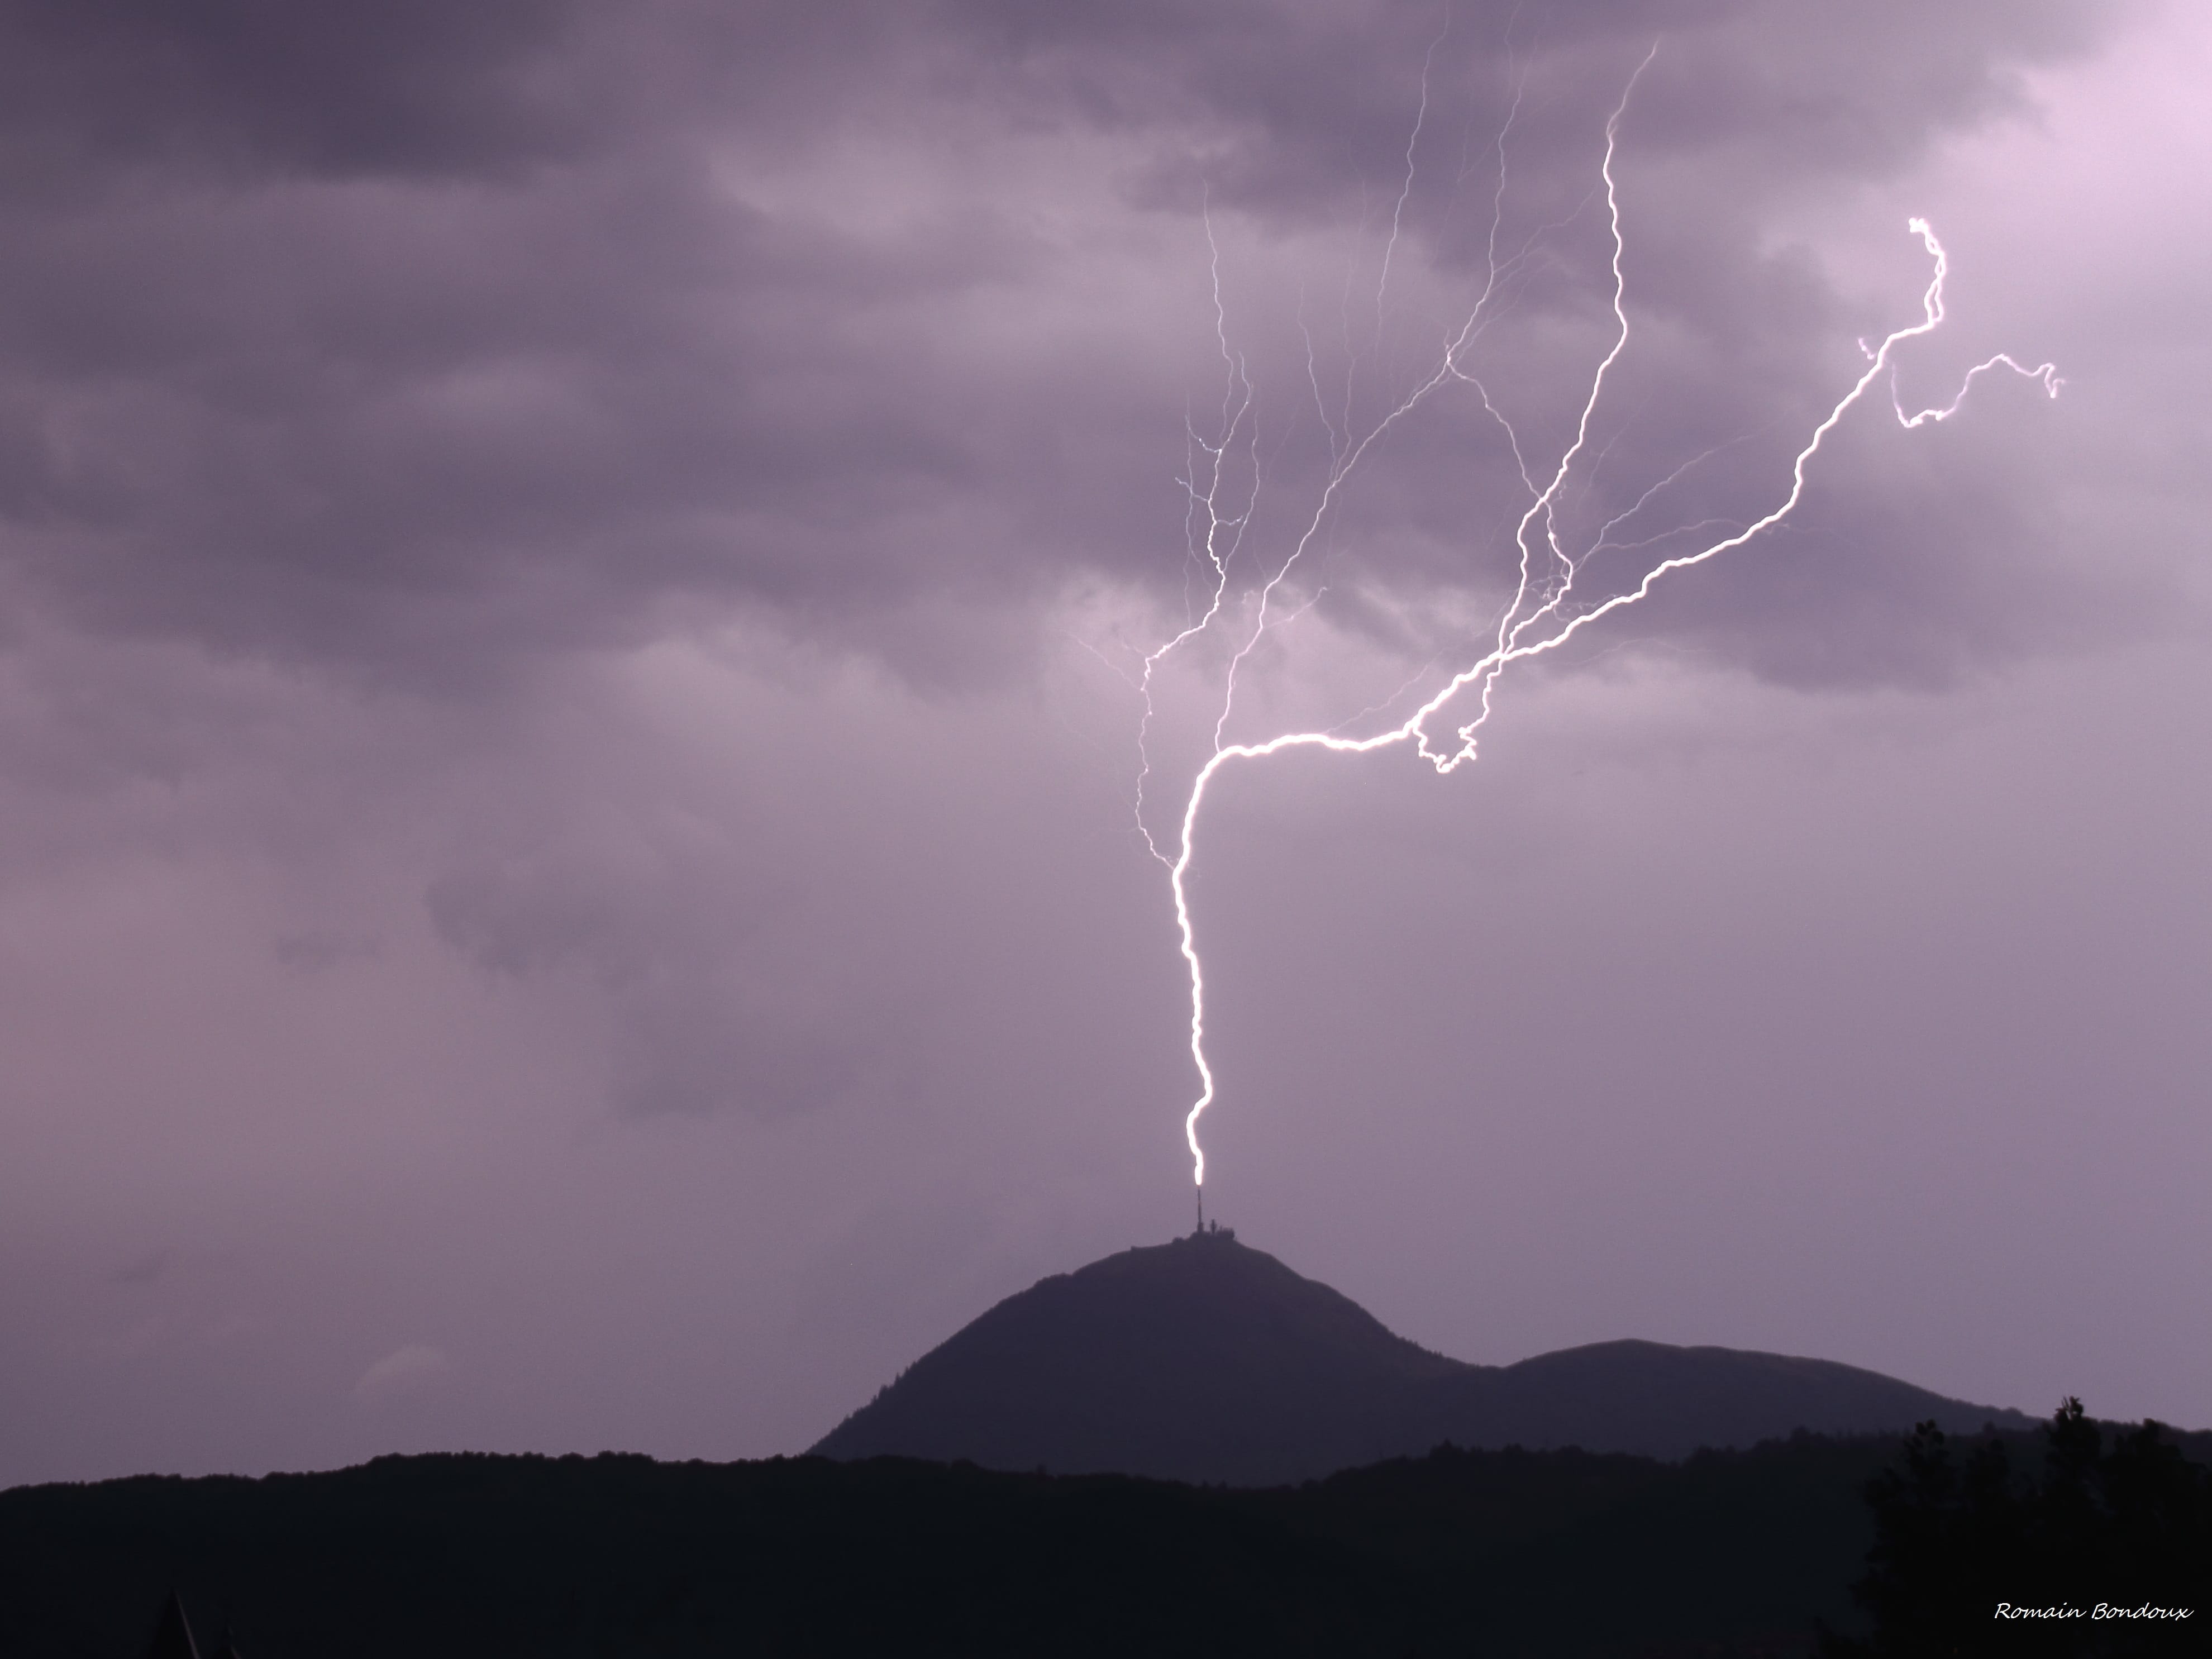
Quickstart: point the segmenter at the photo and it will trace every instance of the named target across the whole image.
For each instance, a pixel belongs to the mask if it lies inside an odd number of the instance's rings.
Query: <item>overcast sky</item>
[[[2065,380],[1984,376],[1954,420],[1905,431],[1881,381],[1823,445],[1791,519],[1501,678],[1477,763],[1441,777],[1403,748],[1238,763],[1206,796],[1189,892],[1211,988],[1207,1212],[1428,1346],[1482,1363],[1625,1336],[1824,1356],[1983,1402],[2212,1425],[2212,646],[2205,547],[2212,27],[2197,8],[2077,0],[1854,5],[1236,0],[1210,5],[405,0],[374,7],[5,0],[0,46],[0,1481],[319,1466],[435,1447],[744,1457],[799,1450],[957,1325],[1037,1278],[1189,1226],[1188,1006],[1168,884],[1138,828],[1141,660],[1205,611],[1206,508],[1231,557],[1220,615],[1157,674],[1142,823],[1169,848],[1261,584],[1301,544],[1223,732],[1382,731],[1480,652],[1513,591],[1516,522],[1561,457],[1614,330],[1603,148],[1613,109],[1627,337],[1553,520],[1594,599],[1779,506],[1796,454],[1929,280],[1908,216],[1929,217],[1951,255],[1946,324],[1899,354],[1896,395],[1917,410],[1997,350]],[[1342,465],[1474,319],[1452,377]]]

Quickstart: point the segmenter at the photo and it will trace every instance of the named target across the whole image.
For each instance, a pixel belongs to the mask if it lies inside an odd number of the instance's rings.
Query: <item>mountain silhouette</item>
[[[1901,1431],[1930,1419],[1949,1432],[2030,1426],[2021,1413],[1957,1401],[1874,1372],[1829,1361],[1626,1340],[1560,1351],[1502,1367],[1469,1364],[1424,1349],[1391,1332],[1356,1303],[1218,1230],[1121,1252],[1006,1298],[917,1361],[811,1449],[839,1460],[894,1455],[1018,1470],[1127,1474],[1244,1486],[1292,1482],[1451,1443],[1464,1448],[1565,1446],[1679,1459],[1699,1447],[1746,1447],[1802,1429],[1832,1434]]]

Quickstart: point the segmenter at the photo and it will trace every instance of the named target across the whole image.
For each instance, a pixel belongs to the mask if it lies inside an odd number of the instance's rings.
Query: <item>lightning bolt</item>
[[[1498,679],[1511,665],[1554,651],[1604,617],[1642,602],[1665,579],[1745,545],[1785,521],[1802,501],[1810,466],[1830,433],[1887,374],[1895,418],[1908,431],[1955,416],[1978,377],[2002,369],[2039,383],[2054,398],[2063,383],[2051,362],[2030,368],[2002,352],[1966,370],[1950,403],[1908,412],[1895,377],[1899,349],[1941,325],[1948,258],[1928,221],[1915,216],[1906,225],[1932,263],[1918,319],[1863,348],[1868,363],[1796,451],[1782,498],[1760,516],[1652,566],[1635,586],[1587,605],[1576,600],[1576,581],[1590,556],[1720,527],[1712,519],[1634,544],[1611,541],[1611,533],[1718,449],[1686,461],[1605,523],[1579,554],[1570,550],[1559,526],[1559,503],[1583,456],[1608,376],[1630,344],[1625,245],[1614,168],[1620,125],[1652,49],[1632,76],[1606,124],[1600,178],[1611,237],[1612,341],[1591,373],[1573,434],[1540,485],[1516,433],[1467,362],[1504,285],[1548,227],[1540,228],[1517,252],[1500,258],[1498,236],[1506,187],[1507,137],[1519,104],[1519,87],[1496,146],[1498,176],[1484,283],[1461,326],[1447,337],[1430,373],[1354,441],[1346,406],[1340,428],[1327,420],[1332,456],[1315,509],[1287,553],[1259,586],[1249,629],[1228,659],[1209,753],[1188,792],[1171,853],[1144,823],[1156,673],[1169,658],[1221,623],[1229,611],[1230,565],[1251,521],[1259,489],[1257,422],[1246,363],[1231,349],[1220,288],[1220,251],[1207,213],[1216,325],[1227,383],[1217,438],[1204,441],[1188,428],[1192,559],[1212,575],[1204,611],[1142,660],[1137,822],[1148,850],[1166,870],[1189,993],[1189,1053],[1201,1087],[1184,1121],[1200,1203],[1206,1165],[1198,1127],[1218,1091],[1206,1047],[1206,982],[1188,890],[1200,816],[1210,786],[1228,767],[1304,748],[1358,755],[1407,745],[1442,775],[1474,760]],[[1359,463],[1390,429],[1441,389],[1467,384],[1504,430],[1529,500],[1515,526],[1518,580],[1486,648],[1396,726],[1364,737],[1343,736],[1343,728],[1285,732],[1261,741],[1227,741],[1241,669],[1278,620],[1278,594],[1319,534]],[[1428,60],[1424,59],[1420,104],[1376,296],[1378,318],[1413,176],[1413,152],[1428,112]],[[1251,495],[1224,512],[1225,457],[1238,442],[1252,446]],[[1431,727],[1453,703],[1471,694],[1473,712],[1441,739]],[[1320,401],[1309,335],[1308,376]]]

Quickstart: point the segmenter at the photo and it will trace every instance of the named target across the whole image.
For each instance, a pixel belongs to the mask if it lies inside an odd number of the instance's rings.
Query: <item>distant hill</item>
[[[1471,1365],[1425,1350],[1391,1332],[1352,1300],[1220,1231],[1119,1253],[1006,1299],[920,1359],[812,1449],[840,1460],[886,1454],[1053,1473],[1111,1472],[1252,1486],[1297,1480],[1438,1446],[1562,1448],[1680,1459],[1699,1447],[1744,1448],[1802,1429],[1834,1435],[1898,1431],[1931,1418],[1949,1432],[2031,1427],[2021,1413],[1957,1401],[1879,1374],[1831,1362],[1719,1348],[1622,1340],[1566,1350],[1502,1367]]]

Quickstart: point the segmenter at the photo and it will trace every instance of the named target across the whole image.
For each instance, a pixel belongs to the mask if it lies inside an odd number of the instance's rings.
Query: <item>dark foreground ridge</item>
[[[1832,1362],[1720,1348],[1621,1340],[1562,1351],[1503,1367],[1472,1365],[1427,1351],[1389,1331],[1357,1304],[1218,1231],[1122,1252],[1007,1298],[926,1355],[812,1449],[841,1460],[886,1454],[973,1462],[1000,1469],[1117,1473],[1251,1486],[1304,1480],[1438,1446],[1563,1448],[1680,1459],[1699,1447],[1743,1448],[1803,1430],[1828,1434],[1893,1433],[1929,1420],[1954,1433],[2031,1426],[2022,1413],[1948,1399],[1891,1377]]]
[[[482,1656],[903,1655],[1596,1655],[1690,1641],[1766,1654],[1807,1652],[1814,1618],[1850,1619],[1849,1591],[1872,1534],[1859,1489],[1897,1443],[1802,1438],[1746,1454],[1711,1454],[1679,1465],[1578,1453],[1438,1452],[1285,1491],[1206,1489],[1112,1476],[1050,1477],[892,1460],[664,1464],[640,1457],[411,1456],[330,1474],[184,1480],[160,1477],[0,1492],[0,1652],[13,1659],[140,1659],[173,1588],[202,1632],[228,1625],[246,1659],[482,1659]]]
[[[195,1627],[203,1659],[425,1659],[900,1656],[1388,1656],[1462,1655],[1504,1659],[1805,1659],[1943,1652],[2097,1656],[2205,1653],[2203,1620],[2123,1632],[2081,1623],[2031,1636],[1990,1623],[1995,1601],[2152,1603],[2212,1614],[2212,1437],[2110,1431],[2069,1408],[2045,1430],[1948,1444],[1931,1429],[1911,1440],[1805,1437],[1672,1462],[1576,1451],[1435,1451],[1285,1489],[1199,1487],[1116,1476],[1045,1476],[890,1459],[671,1464],[629,1456],[395,1456],[343,1472],[252,1479],[157,1477],[0,1491],[0,1654],[9,1659],[187,1659]]]

